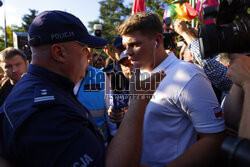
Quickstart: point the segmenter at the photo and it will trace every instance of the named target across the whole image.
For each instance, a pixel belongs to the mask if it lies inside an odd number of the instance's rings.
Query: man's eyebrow
[[[133,42],[129,42],[125,45],[133,45],[141,43],[142,42],[135,41],[131,41]]]

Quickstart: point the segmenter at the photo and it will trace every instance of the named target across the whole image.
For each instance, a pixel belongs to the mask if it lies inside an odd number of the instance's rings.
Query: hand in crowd
[[[108,112],[109,118],[111,122],[116,123],[121,123],[122,120],[126,112],[125,108],[118,109],[114,109],[113,106],[110,106]]]
[[[130,99],[130,105],[127,112],[124,117],[123,121],[121,123],[118,131],[112,140],[107,150],[106,155],[106,166],[115,166],[113,167],[120,166],[118,167],[125,166],[123,167],[130,166],[140,166],[140,160],[142,140],[142,132],[143,124],[145,109],[150,99],[134,98],[136,99]],[[156,89],[159,85],[159,82],[166,76],[165,73],[157,73],[153,74],[148,78],[146,80],[140,81],[140,72],[138,63],[137,62],[134,64],[133,75],[130,84],[130,95],[153,94]],[[151,83],[153,90],[148,86],[140,86],[147,83]],[[129,138],[129,142],[125,142],[128,140]],[[146,165],[143,166],[146,167]]]
[[[112,53],[110,48],[108,44],[103,48],[103,51],[110,57],[114,60],[115,58],[114,54]]]
[[[179,34],[180,35],[181,35],[185,32],[189,31],[185,21],[183,20],[177,19],[174,23],[174,28],[175,32]]]
[[[190,44],[196,37],[197,39],[197,32],[196,30],[192,28],[188,28],[188,27],[185,21],[183,20],[177,19],[174,24],[174,28],[175,32],[182,36],[187,43],[188,44]]]
[[[244,85],[250,84],[250,57],[245,54],[229,54],[230,62],[230,67],[228,71],[227,70],[227,75],[230,80],[232,80],[232,82],[241,87],[244,87]]]

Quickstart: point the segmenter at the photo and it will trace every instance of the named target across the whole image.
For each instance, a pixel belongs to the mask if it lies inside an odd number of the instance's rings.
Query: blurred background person
[[[102,54],[102,52],[100,53],[93,53],[93,67],[100,69],[104,68],[106,64],[105,60]]]
[[[120,57],[118,63],[121,67],[122,72],[125,77],[126,80],[129,84],[129,81],[132,77],[133,64],[131,62],[128,58],[128,56],[124,53],[126,52],[122,52],[120,55]],[[128,110],[129,104],[129,98],[128,101],[128,105],[125,107],[120,108],[116,109],[115,110],[114,106],[110,106],[109,110],[108,111],[110,119],[110,121],[116,123],[120,124],[124,117],[127,110]],[[126,92],[125,95],[125,96],[129,94],[129,85],[128,83],[124,91]]]
[[[128,106],[128,98],[126,99],[124,98],[128,96],[129,90],[129,75],[128,77],[129,72],[124,72],[129,70],[124,66],[123,70],[121,65],[120,62],[126,62],[127,57],[123,52],[125,49],[124,45],[123,47],[122,39],[120,35],[117,35],[114,41],[112,46],[113,52],[110,51],[109,47],[105,47],[104,52],[109,55],[109,57],[113,59],[113,63],[110,64],[105,67],[104,70],[110,78],[111,84],[110,99],[110,106],[108,112],[109,112],[110,120],[111,121],[115,123],[119,126],[119,125],[123,118]]]
[[[2,83],[1,81],[0,96],[0,106],[2,105],[14,86],[21,78],[23,74],[27,72],[28,63],[26,55],[20,50],[12,47],[9,47],[0,52],[0,62],[1,66],[4,71],[5,79],[4,77]]]
[[[124,75],[127,79],[131,79],[132,75],[133,65],[130,60],[129,61],[127,54],[126,56],[125,52],[122,52],[120,55],[120,60],[117,62],[120,64],[122,71]]]

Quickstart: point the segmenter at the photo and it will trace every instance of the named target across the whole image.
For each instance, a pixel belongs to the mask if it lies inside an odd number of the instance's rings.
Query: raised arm
[[[111,58],[113,59],[111,60],[115,60],[115,56],[111,51],[109,45],[106,45],[103,49],[104,52]]]
[[[228,68],[216,60],[216,57],[212,58],[208,58],[206,59],[201,56],[201,54],[197,36],[188,29],[186,24],[185,21],[181,20],[176,20],[174,25],[175,31],[185,39],[189,46],[188,47],[190,51],[198,62],[203,67],[204,71],[213,85],[222,91],[229,91],[232,85],[232,81],[228,79],[226,75],[227,69]]]
[[[140,166],[140,161],[142,146],[142,131],[144,116],[145,109],[150,99],[131,99],[130,106],[121,124],[117,133],[111,142],[108,148],[106,156],[106,166],[109,167],[136,167]],[[136,76],[131,79],[136,82],[130,82],[130,90],[131,90],[130,94],[133,95],[140,93],[135,90],[138,89],[138,85],[146,83],[150,81],[156,81],[149,79],[145,81],[139,81],[139,70],[136,70]],[[159,73],[156,75],[152,75],[150,78],[155,77],[158,82],[165,76]],[[149,94],[153,94],[155,87],[152,92],[147,86],[141,93]],[[151,86],[155,84],[151,82]]]

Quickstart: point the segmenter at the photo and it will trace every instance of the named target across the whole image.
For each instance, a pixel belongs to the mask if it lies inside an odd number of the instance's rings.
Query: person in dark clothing
[[[1,84],[0,93],[0,106],[2,105],[14,86],[20,79],[24,73],[26,73],[28,65],[27,58],[25,54],[20,50],[12,47],[9,47],[0,52],[0,60],[1,66],[4,71],[4,73],[6,77],[2,80]]]
[[[9,94],[14,86],[15,85],[12,85],[9,78],[5,79],[1,84],[0,93],[0,106],[2,105]]]

